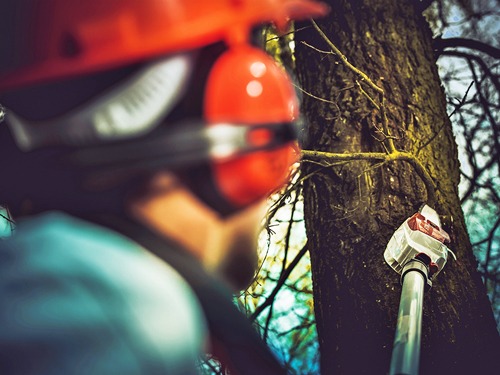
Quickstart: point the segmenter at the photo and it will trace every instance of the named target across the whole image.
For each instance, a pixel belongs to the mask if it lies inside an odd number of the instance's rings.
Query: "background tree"
[[[312,176],[304,181],[305,213],[308,242],[311,258],[315,310],[323,373],[384,374],[388,369],[400,291],[398,276],[385,265],[382,253],[395,228],[424,203],[428,203],[443,215],[445,226],[452,236],[452,247],[460,260],[448,264],[425,299],[421,370],[422,374],[441,373],[478,373],[491,371],[500,346],[491,310],[467,234],[457,189],[460,178],[456,147],[436,66],[430,30],[418,8],[420,2],[368,0],[364,1],[332,1],[333,14],[317,26],[297,32],[296,63],[299,80],[304,92],[304,110],[311,124],[303,162],[303,174]]]
[[[498,219],[500,212],[498,194],[500,190],[498,144],[499,111],[498,56],[499,9],[497,0],[477,0],[473,2],[460,0],[442,0],[437,1],[415,1],[410,4],[418,14],[426,9],[425,13],[434,34],[433,45],[434,58],[438,59],[440,77],[445,89],[448,114],[452,122],[459,153],[461,180],[459,195],[475,253],[479,262],[479,269],[500,322],[499,265],[499,236]],[[311,173],[303,173],[285,193],[283,197],[274,202],[270,211],[268,232],[264,233],[262,243],[264,263],[256,282],[241,299],[242,305],[255,321],[264,336],[293,374],[318,374],[318,345],[315,333],[307,242],[303,234],[303,199],[300,194],[302,183],[330,163],[322,161],[319,168],[310,168]],[[311,39],[318,44],[311,46],[324,48],[319,65],[307,64],[304,69],[312,66],[310,85],[302,89],[307,100],[319,101],[339,115],[344,90],[353,90],[356,75],[349,75],[352,70],[342,73],[345,85],[329,91],[323,88],[330,84],[321,73],[314,75],[319,66],[325,63],[332,65],[331,47],[314,32]],[[293,40],[293,35],[289,33],[279,36],[268,36],[264,39],[267,49],[292,70],[295,63],[289,47]],[[295,28],[300,49],[301,33],[311,33],[311,25],[306,23]],[[481,363],[474,351],[465,356],[486,369],[493,363]],[[352,59],[353,52],[344,53],[357,67],[359,57]],[[430,312],[424,309],[424,329]],[[440,354],[445,348],[429,347]],[[421,143],[435,142],[435,137],[431,137]],[[400,36],[407,39],[409,31],[403,31]],[[455,373],[464,373],[471,369],[465,367]],[[337,56],[333,63],[338,65],[343,63]],[[463,324],[447,320],[441,324]],[[336,353],[323,350],[330,357]],[[441,284],[442,273],[435,282]],[[371,89],[362,86],[367,95]],[[443,121],[441,126],[449,126],[449,122]],[[401,288],[397,282],[390,287]],[[309,53],[303,53],[299,56],[309,57]],[[392,272],[386,267],[389,279]],[[310,113],[309,118],[315,118],[315,113]],[[371,92],[371,98],[380,99]],[[481,373],[480,367],[472,372]],[[332,20],[337,23],[340,18],[336,17]],[[378,373],[374,368],[368,373]],[[330,68],[322,67],[324,73]],[[351,164],[342,165],[351,169]],[[440,129],[435,135],[442,134]],[[387,347],[392,345],[392,338]]]

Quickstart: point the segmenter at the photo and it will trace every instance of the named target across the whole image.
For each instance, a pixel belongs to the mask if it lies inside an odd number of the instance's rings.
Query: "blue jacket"
[[[13,236],[0,241],[0,374],[44,375],[101,374],[149,374],[197,374],[196,366],[206,340],[205,322],[197,299],[188,285],[175,270],[131,240],[111,230],[59,213],[54,212],[43,214],[18,223]]]

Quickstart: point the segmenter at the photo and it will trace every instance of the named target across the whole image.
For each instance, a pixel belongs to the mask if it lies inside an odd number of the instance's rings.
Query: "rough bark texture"
[[[318,24],[355,67],[363,71],[385,91],[389,123],[397,149],[415,154],[432,177],[437,196],[436,210],[442,215],[444,227],[452,237],[451,247],[460,261],[449,260],[443,272],[438,275],[431,290],[425,296],[420,374],[470,374],[491,373],[497,370],[500,342],[485,289],[477,272],[458,197],[459,168],[456,147],[431,46],[431,35],[428,25],[409,0],[360,0],[354,1],[330,1],[332,13]],[[401,288],[398,275],[385,264],[383,252],[394,230],[427,200],[427,191],[412,166],[402,160],[381,164],[374,161],[354,161],[329,167],[303,162],[303,176],[311,175],[305,181],[305,212],[312,266],[316,318],[320,344],[322,374],[386,374],[389,367]],[[296,68],[300,85],[309,93],[334,103],[328,103],[304,94],[303,111],[311,124],[306,149],[340,153],[384,151],[374,131],[381,121],[379,112],[362,93],[356,84],[357,76],[347,69],[338,56],[323,54],[304,45],[301,40],[322,50],[330,49],[309,22],[295,27],[310,26],[296,33]],[[364,86],[366,91],[377,99],[375,92]]]

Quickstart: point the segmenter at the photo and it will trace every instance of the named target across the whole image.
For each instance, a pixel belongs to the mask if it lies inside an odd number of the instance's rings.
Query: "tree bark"
[[[431,32],[422,15],[415,11],[413,0],[353,0],[347,1],[329,1],[333,12],[318,25],[353,65],[368,76],[375,85],[383,89],[385,99],[358,74],[349,69],[338,54],[325,53],[332,49],[310,23],[296,24],[296,73],[303,91],[303,112],[310,124],[305,149],[344,154],[364,152],[386,153],[387,137],[384,146],[380,140],[390,131],[396,149],[412,154],[429,175],[429,181],[435,190],[435,202],[429,202],[432,193],[413,164],[403,160],[359,160],[351,161],[305,156],[302,165],[304,179],[305,219],[311,257],[316,319],[321,355],[322,374],[386,374],[389,369],[401,288],[399,277],[384,261],[383,252],[394,230],[425,203],[430,203],[442,217],[442,221],[452,240],[450,247],[458,257],[457,263],[449,258],[446,266],[434,281],[434,287],[425,294],[420,374],[456,374],[489,373],[498,368],[500,341],[489,302],[470,245],[458,196],[459,170],[456,147],[432,48]],[[387,132],[382,131],[386,113]]]

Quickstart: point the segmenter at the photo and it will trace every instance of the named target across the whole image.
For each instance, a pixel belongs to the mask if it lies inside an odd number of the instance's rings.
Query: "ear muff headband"
[[[183,95],[194,64],[194,56],[189,53],[159,60],[149,64],[128,79],[122,82],[103,95],[97,97],[85,105],[83,109],[79,108],[59,118],[48,121],[28,121],[9,111],[7,115],[8,122],[18,146],[25,151],[29,151],[48,146],[91,146],[136,137],[149,132],[155,128],[171,110]]]
[[[301,126],[299,122],[264,124],[256,126],[250,126],[243,124],[229,124],[225,123],[211,124],[191,122],[166,127],[152,136],[136,139],[129,141],[92,147],[80,148],[70,153],[68,159],[74,164],[84,168],[112,169],[124,166],[139,169],[153,169],[174,167],[187,167],[210,160],[214,162],[223,162],[244,155],[259,151],[276,149],[297,139],[297,128]]]

